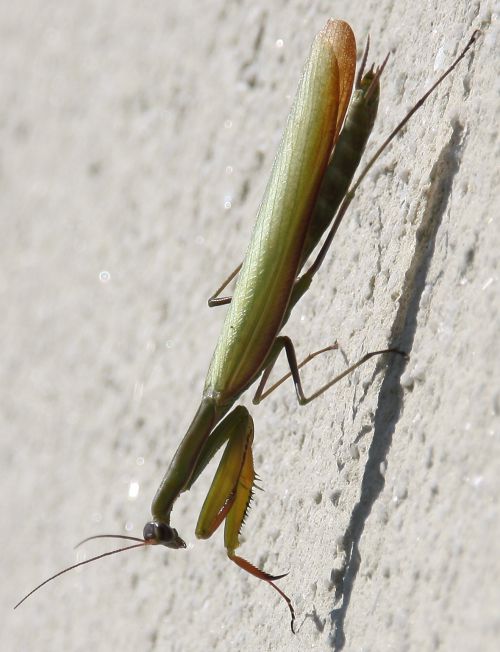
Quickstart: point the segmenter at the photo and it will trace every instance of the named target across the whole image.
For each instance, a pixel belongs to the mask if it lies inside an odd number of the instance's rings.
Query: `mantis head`
[[[154,545],[160,544],[173,549],[186,548],[186,544],[183,539],[179,537],[177,530],[173,528],[168,524],[158,520],[146,522],[143,531],[143,537],[145,542]]]

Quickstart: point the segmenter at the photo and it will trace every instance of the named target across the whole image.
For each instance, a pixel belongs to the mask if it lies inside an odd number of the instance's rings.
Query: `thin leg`
[[[240,263],[231,274],[227,277],[223,283],[214,293],[208,300],[208,307],[214,307],[222,305],[226,305],[230,303],[233,297],[220,297],[218,296],[227,286],[235,277],[241,269],[242,263]]]
[[[300,405],[305,405],[318,397],[343,378],[374,356],[386,353],[396,353],[400,355],[407,356],[404,352],[393,348],[376,351],[365,354],[359,361],[349,367],[343,372],[332,379],[309,396],[305,395],[303,390],[299,372],[299,368],[305,364],[316,355],[324,350],[312,354],[302,362],[300,366],[298,365],[294,347],[290,338],[286,336],[279,336],[276,341],[280,348],[284,348],[290,368],[290,372],[271,387],[267,392],[263,392],[264,387],[276,359],[273,360],[271,365],[264,370],[263,376],[253,400],[254,404],[257,404],[267,396],[280,384],[287,378],[292,376],[294,381],[297,398]],[[333,348],[329,347],[326,350]]]
[[[295,611],[291,600],[275,583],[275,581],[281,579],[289,573],[274,576],[256,567],[245,559],[235,554],[234,550],[228,549],[227,552],[229,559],[235,563],[244,570],[257,578],[265,581],[277,591],[287,604],[290,612],[291,618],[290,626],[293,634],[295,634]]]
[[[264,391],[264,388],[277,358],[283,346],[276,346],[277,349],[273,358],[266,367],[263,373],[253,400],[253,404],[258,404],[268,396],[284,382],[293,375],[291,371],[290,371],[273,384],[270,388]],[[302,368],[317,356],[325,352],[339,349],[337,341],[334,344],[314,352],[310,354],[297,365],[297,369]],[[281,337],[277,337],[276,343],[280,344],[278,341]]]
[[[231,296],[220,297],[218,296],[229,284],[237,275],[241,269],[242,264],[241,262],[224,281],[220,287],[208,298],[208,307],[215,307],[229,304],[232,300]],[[290,311],[304,293],[308,290],[314,274],[305,274],[295,281],[295,282],[290,303]]]

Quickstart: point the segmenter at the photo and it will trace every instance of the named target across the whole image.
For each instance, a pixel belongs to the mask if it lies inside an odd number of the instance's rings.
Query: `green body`
[[[208,538],[225,519],[225,544],[229,558],[249,573],[269,583],[287,602],[292,617],[291,626],[294,632],[294,612],[290,599],[273,583],[282,576],[272,576],[235,554],[241,528],[251,501],[255,478],[252,455],[253,421],[247,409],[241,405],[229,411],[240,394],[262,374],[254,403],[272,391],[287,375],[264,394],[263,389],[276,358],[285,349],[299,402],[305,405],[373,356],[389,352],[405,354],[394,348],[371,352],[307,397],[302,389],[297,361],[291,340],[279,333],[295,304],[309,287],[327,252],[349,205],[361,182],[382,152],[465,55],[479,35],[476,31],[461,54],[418,101],[376,151],[353,185],[349,187],[374,123],[378,106],[379,78],[385,64],[375,73],[369,71],[361,81],[353,96],[343,131],[338,138],[352,87],[350,64],[355,61],[355,43],[350,27],[342,21],[328,21],[327,26],[315,39],[273,167],[248,250],[240,270],[236,288],[207,375],[201,404],[159,488],[152,505],[153,520],[145,525],[143,540],[176,548],[185,547],[185,543],[169,524],[172,505],[181,492],[189,489],[218,449],[228,442],[200,515],[196,530],[197,537]],[[300,271],[328,227],[329,232],[311,266],[298,278]],[[334,141],[337,146],[328,164]]]
[[[324,48],[310,58],[310,63],[302,78],[273,167],[235,290],[210,366],[205,383],[204,396],[211,396],[219,405],[233,402],[258,374],[280,328],[296,278],[304,242],[318,191],[331,153],[337,118],[338,74],[332,74],[333,59],[328,49]]]
[[[274,583],[276,579],[235,554],[241,528],[251,500],[255,477],[252,454],[253,420],[243,405],[230,411],[235,401],[276,359],[283,345],[279,333],[295,304],[310,285],[312,274],[297,278],[305,261],[331,222],[357,167],[375,118],[378,99],[378,78],[375,84],[377,101],[363,102],[364,90],[356,90],[344,129],[340,134],[351,92],[355,69],[355,46],[353,33],[343,21],[333,21],[316,38],[300,82],[259,211],[249,246],[241,268],[233,297],[207,374],[201,404],[162,481],[152,503],[152,521],[145,526],[145,539],[176,548],[186,545],[170,525],[171,510],[179,494],[189,489],[217,450],[227,442],[226,448],[200,514],[196,530],[198,538],[208,538],[225,519],[225,544],[229,558],[251,574],[270,583],[287,602],[294,622],[293,608],[289,599]],[[329,30],[342,32],[333,47]],[[335,46],[344,56],[340,72]],[[361,128],[362,136],[348,132]],[[335,140],[339,150],[331,157]]]
[[[377,79],[367,102],[365,94],[375,78],[370,71],[354,91],[345,120],[332,156],[332,145],[337,125],[338,76],[335,63],[327,49],[315,48],[316,42],[302,77],[274,163],[270,179],[258,213],[257,220],[232,299],[207,375],[201,404],[166,473],[152,503],[152,517],[169,523],[171,509],[179,494],[189,488],[220,445],[212,446],[213,430],[230,409],[242,392],[250,386],[279,351],[275,344],[277,336],[295,304],[309,287],[311,280],[306,274],[297,280],[298,273],[332,221],[358,166],[376,117],[379,89]]]

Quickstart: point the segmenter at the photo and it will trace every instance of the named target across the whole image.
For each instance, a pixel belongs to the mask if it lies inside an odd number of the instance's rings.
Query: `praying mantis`
[[[150,519],[144,527],[143,538],[115,535],[100,535],[84,539],[113,538],[130,540],[136,543],[91,558],[68,567],[44,581],[19,601],[16,607],[46,583],[76,567],[125,550],[151,545],[162,545],[172,549],[186,548],[186,544],[171,523],[172,508],[178,497],[191,488],[214,455],[226,445],[197,522],[196,537],[208,539],[225,520],[224,543],[229,559],[245,571],[272,586],[289,606],[293,633],[295,616],[291,600],[275,583],[286,575],[272,575],[237,554],[241,530],[251,502],[256,480],[252,452],[254,425],[249,410],[236,402],[243,392],[259,381],[253,402],[257,405],[290,375],[293,379],[298,402],[303,406],[318,397],[337,382],[372,357],[386,353],[405,354],[394,347],[371,352],[307,396],[303,390],[299,369],[320,353],[333,349],[335,344],[317,351],[298,364],[292,340],[280,333],[294,306],[309,288],[327,253],[345,214],[363,179],[384,150],[428,97],[464,57],[477,38],[477,31],[453,63],[421,98],[376,151],[352,186],[352,182],[376,118],[379,98],[379,82],[387,60],[376,70],[365,71],[367,48],[352,93],[356,64],[356,47],[354,35],[349,25],[342,20],[329,20],[312,44],[258,214],[256,224],[243,262],[209,300],[209,306],[230,304],[208,371],[199,407],[168,468],[153,499]],[[265,390],[273,366],[284,349],[291,372]],[[237,274],[237,282],[232,298],[218,296]],[[328,234],[307,270],[301,271],[328,229]]]

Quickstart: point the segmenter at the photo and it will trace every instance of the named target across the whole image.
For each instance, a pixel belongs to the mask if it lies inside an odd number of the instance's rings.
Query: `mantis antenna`
[[[49,582],[70,571],[79,567],[103,558],[132,549],[154,544],[154,542],[146,541],[142,539],[135,537],[123,535],[104,534],[89,537],[79,542],[75,547],[76,548],[91,540],[103,538],[114,538],[139,542],[134,544],[110,551],[101,554],[69,566],[58,572],[42,582],[23,597],[14,607],[15,610],[32,595]]]

